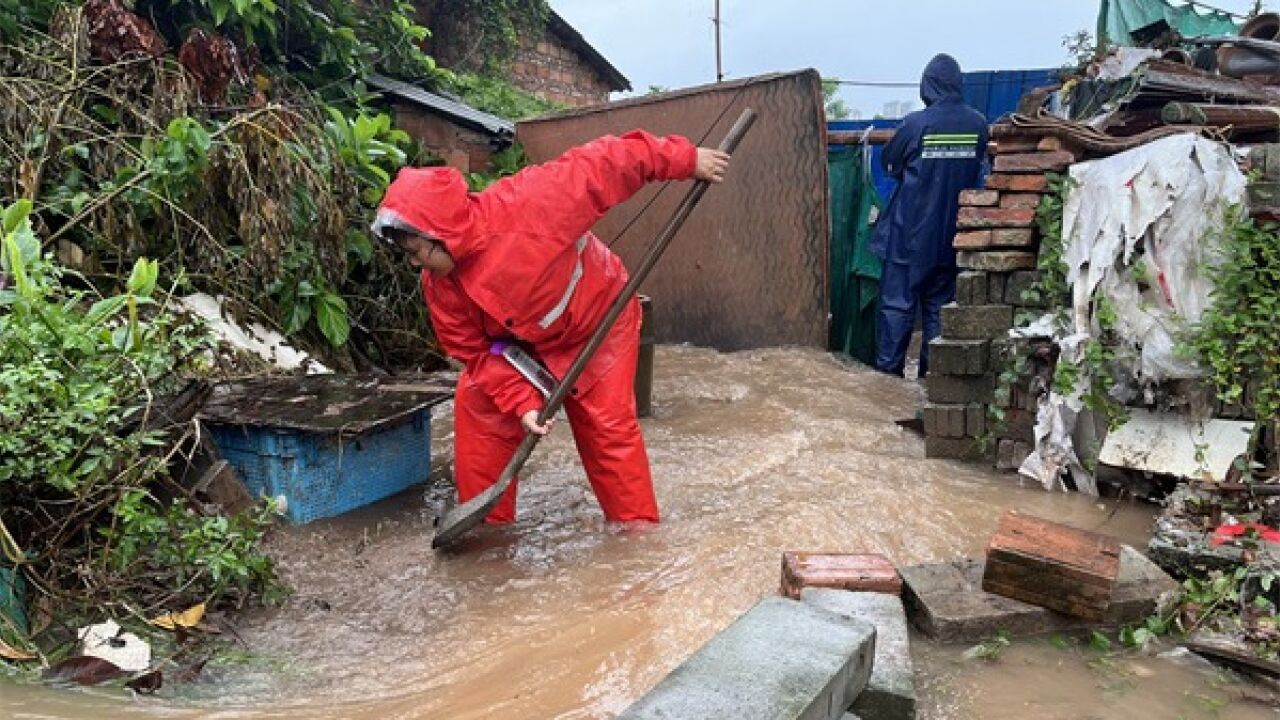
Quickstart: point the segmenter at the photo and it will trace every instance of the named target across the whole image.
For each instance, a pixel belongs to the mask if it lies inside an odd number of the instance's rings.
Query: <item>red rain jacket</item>
[[[461,173],[451,168],[404,168],[388,190],[379,212],[392,211],[404,222],[443,242],[457,266],[445,277],[422,271],[422,286],[438,340],[446,353],[465,364],[469,377],[504,411],[518,415],[542,407],[543,399],[503,358],[488,353],[493,340],[516,338],[526,342],[554,375],[562,377],[629,277],[621,260],[588,230],[611,207],[628,199],[649,181],[691,179],[696,165],[696,147],[680,135],[658,138],[640,130],[618,137],[608,136],[573,149],[550,162],[525,169],[479,193],[468,193]],[[576,382],[574,391],[584,393],[617,361],[617,343],[604,343]]]

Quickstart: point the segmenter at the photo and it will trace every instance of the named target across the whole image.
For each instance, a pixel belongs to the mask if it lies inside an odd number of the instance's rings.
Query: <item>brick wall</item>
[[[577,107],[606,102],[611,90],[608,80],[574,50],[566,46],[549,27],[532,37],[523,37],[506,77],[518,87],[545,99],[572,107]],[[432,35],[425,44],[425,48],[445,67],[476,72],[484,62],[484,48],[477,43],[465,22],[443,17],[437,13],[434,0],[415,0],[416,20],[432,30]]]
[[[610,90],[608,82],[594,67],[588,64],[572,49],[563,44],[549,31],[541,37],[523,40],[510,69],[510,79],[517,86],[550,101],[573,107],[577,107],[607,102]]]
[[[484,135],[458,126],[443,118],[406,103],[396,103],[394,109],[396,126],[413,136],[423,148],[441,157],[446,164],[465,172],[479,172],[487,169],[492,152],[488,138]]]
[[[962,191],[955,241],[959,268],[956,301],[942,308],[943,334],[930,343],[930,373],[926,381],[928,400],[924,412],[927,456],[994,462],[998,469],[1015,470],[1031,451],[1038,396],[1049,387],[1057,351],[1049,338],[1009,339],[1008,332],[1020,311],[1043,312],[1042,304],[1023,295],[1038,280],[1037,263],[1040,240],[1034,212],[1048,186],[1046,172],[1062,172],[1082,156],[1056,139],[1003,134],[994,144],[993,174],[988,177],[985,189]]]

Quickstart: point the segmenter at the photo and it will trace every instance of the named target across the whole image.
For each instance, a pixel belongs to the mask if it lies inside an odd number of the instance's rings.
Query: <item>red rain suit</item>
[[[697,149],[682,136],[657,137],[635,130],[620,137],[606,137],[566,152],[556,160],[526,169],[477,194],[468,193],[461,173],[449,168],[404,169],[392,184],[379,211],[444,243],[457,266],[445,276],[422,272],[422,286],[437,337],[447,354],[465,364],[455,397],[455,479],[460,503],[466,501],[494,483],[523,436],[520,416],[543,405],[542,396],[501,357],[489,353],[493,341],[517,339],[558,378],[563,376],[629,277],[622,262],[589,229],[608,209],[632,196],[649,181],[688,179],[694,175]],[[583,371],[565,403],[573,435],[591,485],[608,521],[659,520],[648,461],[636,414],[633,385],[638,349],[640,310],[634,299]],[[494,524],[515,519],[515,482],[485,520]]]

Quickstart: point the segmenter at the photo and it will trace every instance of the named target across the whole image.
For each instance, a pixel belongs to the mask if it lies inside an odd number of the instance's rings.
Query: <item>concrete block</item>
[[[702,720],[708,718],[734,718],[742,720],[837,720],[865,687],[871,673],[875,647],[876,628],[869,623],[856,621],[786,598],[766,598],[688,658],[644,696],[618,716],[619,720]]]
[[[959,193],[959,204],[962,206],[996,206],[1001,200],[999,191],[993,190],[964,189]]]
[[[936,436],[956,438],[965,437],[966,405],[926,403],[923,409],[926,436]]]
[[[925,436],[925,454],[927,458],[958,460],[968,462],[991,462],[994,458],[994,448],[984,450],[982,446],[973,438],[951,438],[936,436]]]
[[[1018,270],[1030,270],[1037,267],[1037,257],[1035,253],[1021,251],[1003,250],[1001,251],[962,251],[957,253],[957,267],[968,270],[981,270],[997,272],[1008,272]]]
[[[1017,192],[1045,192],[1048,188],[1048,178],[1042,174],[992,174],[987,177],[985,184],[987,188]]]
[[[929,342],[929,372],[950,375],[983,375],[989,370],[989,341],[984,339],[966,340],[939,337]]]
[[[1005,410],[1004,419],[997,433],[1001,439],[1008,439],[1027,446],[1028,453],[1035,440],[1034,431],[1036,420],[1036,412],[1019,407],[1012,407]],[[1016,401],[1023,398],[1010,398]]]
[[[982,591],[981,586],[984,564],[981,559],[964,559],[955,562],[908,567],[900,570],[904,583],[904,599],[911,622],[927,636],[943,642],[976,642],[1004,631],[1015,637],[1078,630],[1092,626],[1088,622],[1039,607]],[[1116,588],[1102,624],[1108,626],[1138,623],[1155,610],[1158,598],[1165,592],[1176,591],[1180,585],[1133,547],[1123,546]]]
[[[1033,288],[1040,280],[1040,273],[1036,271],[1017,271],[1009,274],[1005,287],[1005,293],[1003,301],[1007,304],[1028,307],[1044,307],[1047,303],[1042,299],[1035,299],[1024,297],[1027,291]]]
[[[960,306],[954,303],[949,303],[941,308],[943,336],[949,339],[988,339],[1006,336],[1008,330],[1012,327],[1013,317],[1012,307],[1007,305],[992,305]]]
[[[1000,438],[997,448],[996,470],[1018,470],[1033,449],[1029,443],[1013,439],[1008,437]]]
[[[792,599],[799,600],[803,589],[812,587],[852,591],[885,593],[898,596],[901,590],[901,580],[894,565],[883,555],[872,553],[836,553],[788,551],[782,554],[781,594]]]
[[[992,305],[1004,305],[1004,297],[1007,281],[1008,273],[989,273],[989,280],[988,287],[989,291],[987,304]]]
[[[1047,171],[1063,171],[1076,161],[1075,155],[1069,151],[1059,150],[1059,151],[1001,155],[997,156],[994,165],[994,172],[999,173],[1043,173]]]
[[[855,701],[851,709],[861,716],[875,720],[912,720],[916,714],[916,695],[908,625],[904,607],[900,598],[883,594],[821,589],[805,589],[802,595],[802,601],[847,618],[869,622],[877,628],[876,647],[873,669],[867,686]]]
[[[968,271],[957,274],[957,281],[956,302],[961,305],[973,305],[988,304],[988,286],[987,273],[978,271]]]
[[[971,404],[966,406],[965,413],[965,435],[972,438],[977,438],[985,434],[987,427],[987,406],[980,404]]]
[[[930,372],[926,379],[926,388],[928,400],[933,403],[948,404],[991,403],[994,399],[994,377],[990,374],[979,376],[953,376]]]
[[[1001,208],[961,207],[958,212],[957,219],[957,227],[961,229],[1012,228],[1024,227],[1029,228],[1035,226],[1035,210],[1023,208]]]

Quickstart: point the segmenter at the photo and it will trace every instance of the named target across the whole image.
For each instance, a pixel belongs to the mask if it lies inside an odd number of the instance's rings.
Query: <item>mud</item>
[[[518,523],[478,533],[453,554],[435,554],[429,547],[431,516],[449,488],[444,480],[351,515],[277,533],[272,542],[286,580],[297,592],[283,608],[244,617],[240,634],[257,660],[223,664],[178,697],[130,700],[106,691],[60,692],[0,685],[0,716],[44,717],[393,718],[607,718],[618,712],[755,601],[778,590],[780,553],[787,549],[876,551],[901,564],[944,560],[980,551],[1003,510],[1015,508],[1144,544],[1155,509],[1020,487],[1016,479],[968,465],[923,459],[923,441],[893,422],[913,415],[923,393],[918,384],[843,365],[824,353],[794,349],[725,354],[684,347],[660,347],[655,361],[654,416],[644,422],[664,523],[634,530],[605,525],[584,480],[567,427],[539,446],[522,482]],[[1219,678],[1215,671],[1154,658],[1136,659],[1132,686],[1117,694],[1103,687],[1085,651],[1064,651],[1038,641],[1017,644],[993,665],[960,661],[960,651],[916,642],[924,718],[1044,717],[1137,718],[1197,717],[1202,706],[1183,693]],[[1221,717],[1277,717],[1238,698],[1217,709]],[[437,451],[450,446],[448,422],[434,423]]]

